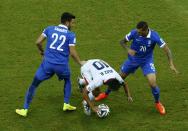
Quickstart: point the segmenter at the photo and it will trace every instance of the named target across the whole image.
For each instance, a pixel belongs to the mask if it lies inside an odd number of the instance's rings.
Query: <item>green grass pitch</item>
[[[187,51],[188,47],[188,0],[1,0],[0,3],[0,63],[0,131],[129,131],[161,131],[181,131],[188,131],[188,55]],[[136,23],[141,20],[147,21],[150,27],[158,32],[169,45],[173,54],[174,61],[178,69],[181,73],[177,76],[169,69],[166,56],[162,50],[156,47],[154,53],[157,72],[157,80],[161,90],[161,100],[165,106],[168,114],[161,117],[154,107],[152,95],[146,80],[139,69],[135,74],[130,76],[127,80],[134,99],[134,103],[128,103],[122,89],[117,92],[111,93],[109,98],[101,102],[107,104],[111,110],[110,116],[105,119],[99,119],[95,114],[89,117],[84,114],[81,103],[82,97],[77,88],[76,79],[79,74],[79,66],[74,63],[71,58],[70,63],[72,74],[72,91],[71,104],[77,106],[77,111],[73,112],[63,112],[63,82],[59,82],[55,76],[51,79],[42,83],[38,89],[34,98],[27,118],[23,118],[15,114],[15,108],[21,108],[23,104],[25,93],[32,80],[34,74],[41,62],[40,56],[35,45],[35,41],[46,26],[59,24],[60,13],[68,11],[76,15],[76,27],[73,29],[77,36],[77,49],[82,59],[100,58],[106,61],[118,71],[120,66],[127,57],[127,52],[120,47],[119,42],[131,29],[135,28]]]

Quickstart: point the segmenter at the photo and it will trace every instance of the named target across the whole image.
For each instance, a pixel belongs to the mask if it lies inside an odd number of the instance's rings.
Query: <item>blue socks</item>
[[[156,103],[159,102],[160,92],[160,91],[159,87],[155,86],[157,87],[151,87],[152,93],[154,97]]]
[[[65,83],[64,84],[64,103],[69,104],[69,100],[71,95],[71,82],[70,78],[64,78]]]
[[[24,108],[24,109],[28,109],[34,95],[35,91],[38,86],[42,81],[38,80],[35,76],[33,80],[33,81],[28,90],[25,97]]]
[[[28,90],[25,97],[24,105],[24,109],[28,109],[31,102],[35,93],[36,88],[37,88],[42,81],[37,79],[38,78],[34,77],[33,81]],[[71,93],[71,82],[70,78],[65,78],[64,81],[65,81],[64,88],[64,101],[67,105],[69,102],[69,101]]]
[[[105,92],[106,95],[109,95],[111,92],[110,88],[109,90],[108,88]]]
[[[158,86],[154,87],[151,87],[152,93],[154,97],[156,103],[159,102],[160,94],[160,90]],[[109,95],[111,91],[110,89],[107,89],[105,92],[106,95]]]

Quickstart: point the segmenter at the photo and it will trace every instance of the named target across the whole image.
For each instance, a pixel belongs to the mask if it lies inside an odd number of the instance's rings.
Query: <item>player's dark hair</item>
[[[115,90],[114,91],[119,89],[121,84],[119,82],[117,79],[111,79],[106,82],[106,83],[111,90]]]
[[[136,27],[138,29],[147,30],[148,29],[148,25],[147,22],[143,21],[142,21],[138,22],[138,23]]]
[[[64,12],[61,16],[61,23],[63,23],[63,24],[68,21],[69,22],[73,19],[77,18],[72,14],[68,12]]]

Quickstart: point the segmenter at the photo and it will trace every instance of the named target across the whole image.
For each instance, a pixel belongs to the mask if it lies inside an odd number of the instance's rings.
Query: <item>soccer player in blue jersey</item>
[[[144,75],[147,79],[151,88],[151,90],[155,100],[155,105],[160,114],[164,115],[166,113],[165,108],[162,104],[159,99],[160,94],[160,90],[159,87],[156,82],[156,71],[154,66],[153,55],[153,51],[156,44],[161,48],[162,48],[167,56],[169,63],[171,71],[172,69],[175,73],[179,73],[178,72],[174,65],[172,57],[172,54],[168,46],[159,35],[158,33],[149,28],[147,23],[143,21],[142,21],[138,23],[136,27],[137,29],[132,30],[129,34],[126,35],[124,39],[120,41],[120,43],[128,52],[128,58],[123,64],[121,68],[121,72],[120,75],[125,79],[130,73],[134,73],[139,67],[141,68]],[[109,88],[105,93],[101,93],[97,98],[96,96],[96,100],[100,100],[106,98],[110,92]],[[132,42],[131,47],[127,46],[127,42],[131,41],[132,39]]]
[[[23,109],[16,109],[16,113],[22,116],[27,116],[28,109],[34,95],[35,91],[41,82],[50,78],[55,74],[58,76],[59,80],[64,80],[64,102],[63,111],[72,110],[76,110],[76,107],[72,106],[69,104],[69,100],[71,95],[71,82],[70,78],[69,57],[69,53],[75,61],[77,63],[81,66],[84,61],[80,61],[80,59],[75,48],[76,40],[75,34],[74,33],[70,31],[72,26],[74,25],[75,17],[75,16],[70,13],[66,12],[62,14],[61,19],[61,24],[57,26],[48,26],[39,37],[36,42],[38,48],[40,53],[43,57],[43,60],[34,77],[33,81],[30,86],[26,94]],[[47,43],[45,53],[42,46],[42,45],[45,39],[47,39]]]

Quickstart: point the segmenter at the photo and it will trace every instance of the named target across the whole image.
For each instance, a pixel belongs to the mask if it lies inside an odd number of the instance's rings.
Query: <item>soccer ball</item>
[[[98,109],[97,113],[98,117],[103,118],[109,115],[110,111],[108,106],[104,104],[100,104],[99,106],[98,104]]]

